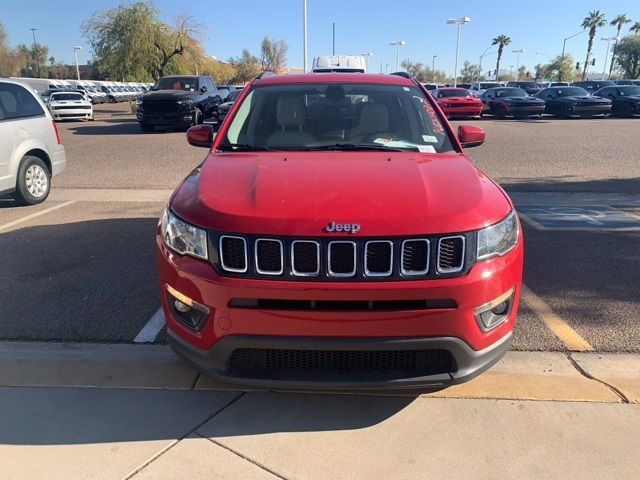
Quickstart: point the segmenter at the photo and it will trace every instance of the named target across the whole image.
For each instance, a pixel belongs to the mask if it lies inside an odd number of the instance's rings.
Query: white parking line
[[[134,343],[150,343],[154,342],[157,336],[164,326],[165,324],[165,318],[164,313],[161,306],[154,314],[147,323],[137,335],[134,339]]]
[[[0,232],[7,230],[14,226],[32,219],[64,207],[72,204],[77,201],[73,200],[59,204],[38,212],[31,214],[19,219],[12,221],[0,226]]]

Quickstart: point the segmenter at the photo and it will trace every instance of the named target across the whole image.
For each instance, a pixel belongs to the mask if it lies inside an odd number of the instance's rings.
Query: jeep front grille
[[[473,262],[473,253],[475,249],[475,235],[471,233],[439,237],[397,239],[357,238],[320,238],[316,239],[268,238],[224,234],[220,235],[210,232],[212,240],[212,261],[222,275],[293,280],[353,281],[358,280],[378,281],[393,280],[412,280],[455,276],[464,274]]]

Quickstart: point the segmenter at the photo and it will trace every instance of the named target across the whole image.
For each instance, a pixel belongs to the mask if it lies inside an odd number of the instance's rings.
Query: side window
[[[205,79],[205,84],[210,92],[212,92],[216,90],[216,87],[214,83],[211,78],[207,77]]]
[[[44,115],[44,112],[37,100],[23,87],[15,84],[0,82],[0,116],[2,119],[23,118]]]

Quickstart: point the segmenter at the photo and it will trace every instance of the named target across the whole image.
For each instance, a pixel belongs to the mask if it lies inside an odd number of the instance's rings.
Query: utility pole
[[[332,25],[332,55],[335,56],[335,22],[333,22]]]
[[[304,73],[308,73],[308,69],[307,62],[308,64],[307,55],[307,1],[303,0],[303,53]]]
[[[74,53],[76,66],[77,80],[80,80],[80,74],[79,69],[78,56],[77,54],[78,50],[82,50],[82,47],[80,46],[74,46]],[[196,73],[197,71],[197,64],[196,66]]]
[[[32,31],[33,37],[33,46],[35,58],[36,59],[37,69],[36,73],[39,78],[41,74],[39,59],[39,56],[37,46],[36,38],[35,34],[36,28],[31,28],[30,30]]]

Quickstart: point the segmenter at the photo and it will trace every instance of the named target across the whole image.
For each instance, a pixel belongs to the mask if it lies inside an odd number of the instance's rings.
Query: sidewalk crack
[[[603,385],[608,388],[614,393],[618,396],[623,404],[629,404],[630,402],[624,393],[614,386],[589,374],[586,370],[581,367],[571,355],[571,352],[567,352],[566,355],[569,361],[578,372],[585,377],[591,380],[593,380]]]
[[[121,480],[129,480],[174,447],[183,440],[194,433],[198,436],[197,430],[215,417],[223,411],[235,403],[244,396],[245,392],[240,392],[238,396],[235,397],[210,415],[203,421],[198,424],[189,431],[181,436],[151,457],[151,458],[138,467],[132,472],[124,476]]]
[[[246,461],[254,465],[281,480],[289,480],[289,479],[257,461],[227,446],[218,441],[200,434],[199,432],[195,432],[195,434],[205,439],[237,456]]]

